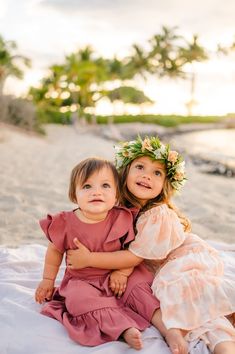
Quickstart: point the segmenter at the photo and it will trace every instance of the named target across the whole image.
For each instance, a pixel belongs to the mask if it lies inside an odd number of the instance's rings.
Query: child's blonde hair
[[[93,157],[92,158],[88,158],[82,161],[74,167],[71,173],[70,180],[69,189],[69,193],[68,191],[69,198],[73,203],[77,203],[76,196],[76,189],[77,185],[83,185],[87,180],[90,177],[96,172],[97,172],[104,168],[108,168],[112,172],[116,186],[117,191],[116,192],[117,196],[117,200],[119,200],[120,196],[120,189],[119,176],[117,170],[112,162],[109,161],[101,158]]]
[[[169,208],[174,210],[179,218],[183,226],[185,231],[189,232],[191,229],[191,224],[189,220],[171,203],[171,198],[175,191],[172,187],[171,183],[166,176],[164,183],[163,188],[160,194],[154,198],[148,201],[146,205],[142,208],[140,203],[138,199],[128,190],[127,183],[127,178],[131,164],[134,160],[127,165],[120,169],[119,173],[120,177],[120,183],[122,187],[121,194],[121,201],[125,206],[130,207],[135,207],[140,208],[140,212],[144,212],[152,208],[157,205],[166,204]]]

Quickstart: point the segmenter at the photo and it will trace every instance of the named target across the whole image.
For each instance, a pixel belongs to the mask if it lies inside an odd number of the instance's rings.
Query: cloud
[[[6,15],[7,11],[7,1],[5,0],[0,0],[0,18],[2,18]]]
[[[84,12],[110,11],[114,11],[121,8],[124,8],[128,7],[128,3],[124,0],[115,0],[115,2],[109,1],[111,0],[43,0],[41,1],[40,2],[41,6],[44,6],[52,8],[56,10],[57,10],[69,13],[73,12],[80,12],[80,11]],[[130,4],[133,1],[129,1]]]
[[[112,31],[121,37],[126,41],[129,35],[131,40],[139,38],[142,41],[149,38],[160,30],[161,26],[164,25],[171,27],[178,26],[183,33],[190,35],[196,33],[210,40],[223,37],[223,33],[233,31],[234,26],[235,0],[227,0],[226,5],[219,0],[181,0],[180,2],[175,0],[167,0],[163,1],[159,0],[118,0],[114,1],[108,0],[41,0],[39,5],[43,8],[48,8],[53,11],[60,13],[65,17],[69,17],[72,22],[75,17],[79,21],[83,19],[84,26],[89,25],[93,30],[104,31]]]

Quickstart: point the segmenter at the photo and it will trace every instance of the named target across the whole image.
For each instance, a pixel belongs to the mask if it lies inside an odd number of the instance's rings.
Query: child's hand
[[[68,250],[66,253],[67,261],[66,261],[68,269],[81,269],[89,266],[89,262],[88,264],[90,252],[88,248],[87,248],[76,238],[72,241],[74,241],[74,243],[78,248],[74,250]]]
[[[122,296],[126,289],[127,282],[128,278],[128,276],[118,270],[116,270],[111,273],[109,282],[109,286],[115,295],[116,296],[119,298]]]
[[[43,279],[39,284],[35,292],[35,301],[41,304],[46,300],[50,300],[52,296],[54,289],[54,280],[47,279]]]

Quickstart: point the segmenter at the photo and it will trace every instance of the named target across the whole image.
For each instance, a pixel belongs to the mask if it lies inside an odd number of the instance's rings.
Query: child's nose
[[[146,179],[150,180],[150,174],[149,174],[146,172],[145,172],[142,177]]]
[[[94,196],[95,195],[97,195],[101,194],[101,189],[99,187],[95,187],[93,191]]]

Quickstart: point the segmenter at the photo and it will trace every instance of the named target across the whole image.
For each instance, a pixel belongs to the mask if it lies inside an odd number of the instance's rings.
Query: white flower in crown
[[[119,155],[116,159],[115,164],[116,162],[116,168],[118,169],[122,167],[123,163],[123,158],[120,158]]]
[[[184,186],[186,182],[186,181],[185,177],[181,182],[180,180],[180,187]]]
[[[115,153],[116,154],[120,153],[122,149],[122,147],[120,146],[114,145]]]
[[[154,154],[156,159],[160,159],[164,158],[164,156],[166,153],[166,146],[163,144],[161,144],[160,148],[157,149],[153,151]]]
[[[181,186],[183,181],[182,182],[176,181],[172,181],[171,183],[172,187],[176,190],[179,190]]]
[[[185,169],[185,161],[183,161],[179,163],[176,168],[176,172],[179,173],[183,173],[184,175]]]

